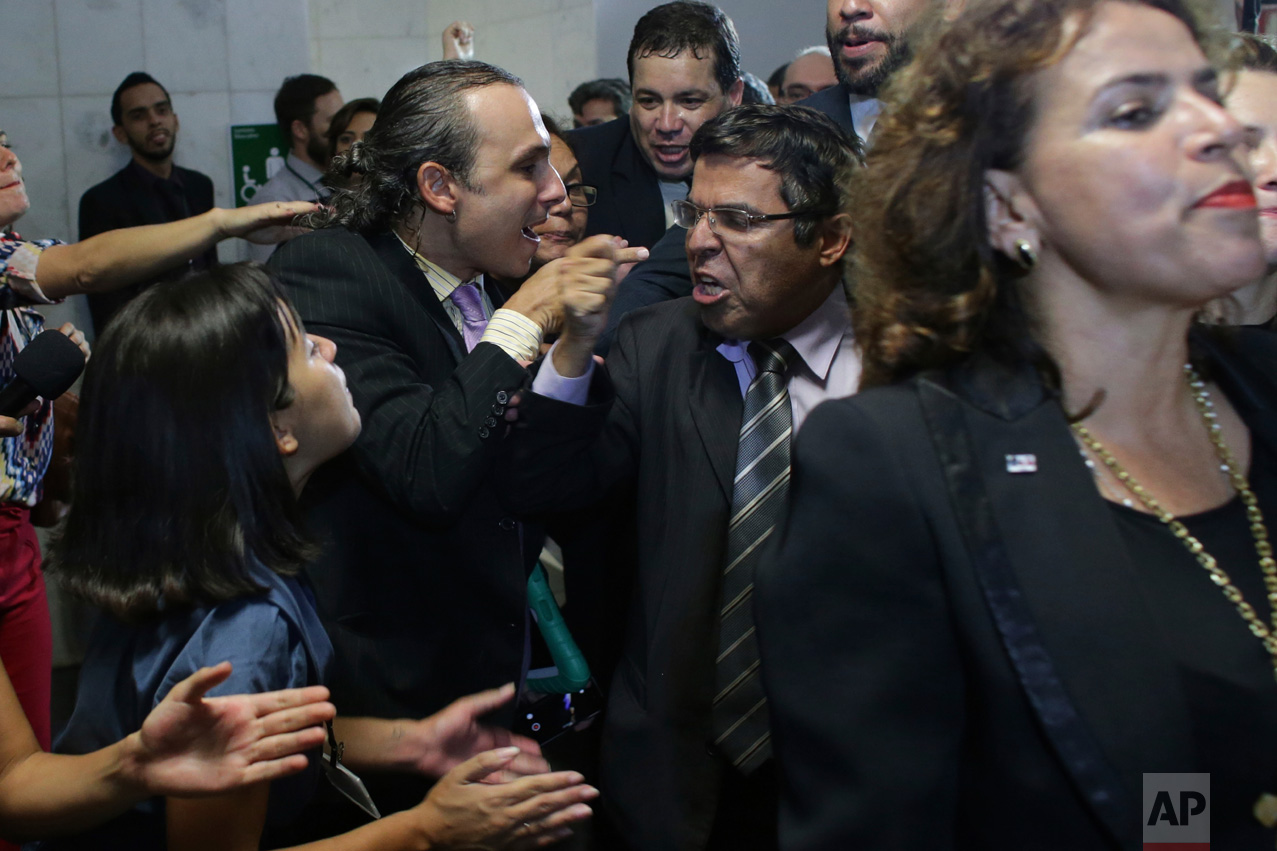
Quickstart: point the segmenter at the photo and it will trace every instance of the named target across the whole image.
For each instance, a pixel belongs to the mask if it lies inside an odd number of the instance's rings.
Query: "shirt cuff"
[[[557,342],[545,357],[532,385],[532,392],[559,401],[583,407],[587,401],[590,384],[596,363],[592,357],[586,371],[582,376],[571,378],[565,377],[558,373],[554,366],[553,355]]]
[[[516,361],[529,362],[536,360],[540,354],[540,347],[543,336],[541,327],[535,322],[517,311],[503,308],[495,310],[490,318],[480,342],[488,342],[498,346]]]

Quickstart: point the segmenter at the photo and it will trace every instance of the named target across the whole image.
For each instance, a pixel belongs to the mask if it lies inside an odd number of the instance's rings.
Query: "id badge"
[[[381,817],[379,812],[361,779],[345,766],[339,763],[334,765],[326,758],[322,760],[324,770],[328,780],[338,791],[375,820]]]
[[[320,757],[327,779],[338,791],[372,818],[379,819],[381,815],[361,779],[340,762],[344,751],[344,744],[337,742],[332,721],[326,722],[330,752],[327,757]]]

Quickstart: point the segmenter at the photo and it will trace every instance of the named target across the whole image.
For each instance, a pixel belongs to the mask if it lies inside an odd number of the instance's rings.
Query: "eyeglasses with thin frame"
[[[572,205],[579,207],[590,207],[596,202],[598,191],[594,186],[581,183],[572,183],[565,186],[566,193]]]
[[[710,230],[720,236],[731,234],[748,234],[753,224],[757,222],[784,220],[810,215],[827,215],[829,211],[817,208],[806,208],[778,214],[754,214],[741,209],[729,207],[717,207],[705,209],[685,200],[671,202],[675,223],[690,231],[696,226],[702,216],[707,216]]]

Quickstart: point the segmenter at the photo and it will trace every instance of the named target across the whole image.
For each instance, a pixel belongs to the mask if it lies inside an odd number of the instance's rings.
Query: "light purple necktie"
[[[471,282],[455,287],[450,297],[463,316],[463,338],[468,352],[473,350],[482,337],[488,323],[485,317],[482,296],[477,286]]]

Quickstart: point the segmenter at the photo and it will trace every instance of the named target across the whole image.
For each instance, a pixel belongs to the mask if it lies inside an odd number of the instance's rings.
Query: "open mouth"
[[[684,145],[654,145],[653,150],[660,162],[673,164],[681,161],[688,155],[688,147]]]
[[[712,277],[703,275],[696,275],[693,291],[693,298],[700,305],[713,305],[727,296],[728,290]]]
[[[532,230],[532,226],[525,226],[521,232],[523,237],[535,243],[540,244],[541,238]]]

